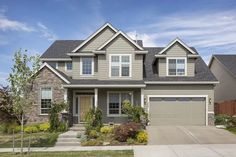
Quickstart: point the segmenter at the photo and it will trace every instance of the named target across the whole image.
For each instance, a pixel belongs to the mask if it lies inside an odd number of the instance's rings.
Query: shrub
[[[236,117],[232,116],[228,119],[227,127],[229,128],[236,127]]]
[[[61,126],[65,124],[61,124],[60,120],[59,119],[59,115],[63,110],[68,108],[68,104],[63,102],[59,103],[56,103],[52,104],[52,107],[50,111],[50,115],[49,119],[50,125],[50,130],[53,131],[57,131],[63,129],[61,128],[59,130],[59,127],[63,127],[64,126]]]
[[[7,123],[2,125],[2,130],[4,133],[11,134],[13,133],[13,129],[15,134],[16,133],[17,133],[21,131],[21,127],[18,123],[14,122],[10,122],[12,123]]]
[[[64,132],[68,130],[68,123],[66,122],[60,122],[58,127],[56,131],[60,132]]]
[[[85,141],[81,142],[81,145],[84,146],[100,146],[104,143],[103,142],[99,140],[93,139],[94,140]]]
[[[137,138],[136,136],[138,142],[141,143],[146,143],[148,140],[148,136],[147,132],[143,131],[141,131],[137,134]]]
[[[24,130],[24,132],[29,133],[35,133],[39,132],[39,129],[35,126],[26,126]]]
[[[128,138],[127,140],[127,144],[129,144],[130,145],[135,143],[135,140],[132,138]]]
[[[100,131],[100,129],[102,126],[102,112],[99,108],[95,109],[93,108],[91,109],[86,113],[85,118],[85,123],[86,133],[87,135],[90,131],[91,130],[95,130]]]
[[[130,123],[123,124],[117,127],[117,129],[116,127],[114,131],[115,133],[115,139],[116,139],[121,142],[125,142],[128,138],[135,138],[136,135],[141,128],[141,125],[138,123],[132,122],[128,122]]]
[[[39,130],[45,132],[49,130],[50,128],[50,124],[48,123],[41,123],[43,124],[39,124]]]
[[[141,123],[145,124],[145,126],[148,122],[148,116],[147,114],[141,106],[135,105],[133,105],[129,102],[131,101],[125,100],[122,105],[122,110],[127,116],[128,114],[129,120],[130,118],[132,122]]]
[[[228,121],[230,117],[230,116],[222,114],[218,115],[216,115],[215,118],[215,124],[218,125],[227,125]]]
[[[114,127],[112,126],[103,126],[100,130],[101,133],[105,134],[109,134],[113,132],[114,131]]]
[[[90,130],[89,134],[89,138],[97,138],[99,135],[97,131],[95,130]]]

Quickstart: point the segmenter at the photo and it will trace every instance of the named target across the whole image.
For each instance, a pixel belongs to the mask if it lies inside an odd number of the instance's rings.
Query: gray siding
[[[80,51],[83,52],[87,51],[91,51],[95,50],[104,43],[115,34],[115,32],[109,28],[106,28],[90,41],[84,46],[82,48]]]
[[[171,56],[177,56],[182,57],[180,56],[185,56],[189,53],[183,46],[178,43],[176,43],[170,47],[165,53],[166,55]]]
[[[211,103],[209,103],[208,107],[208,111],[214,111],[214,89],[213,91],[214,86],[212,85],[147,85],[147,86],[144,91],[144,94],[147,99],[147,95],[208,95],[208,98],[211,99]],[[147,107],[147,104],[145,104],[145,107]]]
[[[135,53],[135,49],[127,40],[122,37],[117,37],[106,49],[106,55],[99,55],[98,58],[98,78],[102,80],[113,79],[125,79],[123,78],[109,78],[109,54],[131,54],[132,56],[132,63],[131,76],[133,76],[129,79],[136,80],[142,80],[143,78],[143,55],[136,55]]]
[[[221,102],[227,100],[235,100],[236,98],[236,78],[235,78],[225,69],[221,63],[215,59],[214,59],[210,68],[210,69],[212,72],[216,77],[220,83],[215,86],[215,101],[217,102]]]

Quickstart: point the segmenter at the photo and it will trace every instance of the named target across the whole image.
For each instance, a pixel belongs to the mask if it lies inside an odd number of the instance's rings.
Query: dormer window
[[[186,76],[186,71],[187,67],[186,58],[184,57],[179,57],[177,58],[167,57],[167,76]]]

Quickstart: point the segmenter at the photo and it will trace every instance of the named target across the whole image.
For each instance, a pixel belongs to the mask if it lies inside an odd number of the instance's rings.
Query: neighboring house
[[[220,83],[216,85],[215,90],[215,102],[220,102],[228,100],[236,100],[236,55],[213,55],[209,63],[209,67],[212,72],[219,81]]]
[[[90,107],[99,107],[103,112],[103,121],[106,123],[119,123],[127,121],[127,117],[122,113],[122,101],[128,99],[135,105],[141,105],[149,113],[150,125],[212,125],[214,122],[214,85],[218,82],[198,53],[194,48],[189,47],[178,38],[165,47],[144,47],[141,40],[136,41],[131,39],[128,35],[118,30],[108,23],[107,23],[90,36],[85,40],[57,40],[51,45],[41,57],[43,65],[38,72],[33,89],[34,106],[29,117],[29,122],[38,122],[47,120],[51,102],[69,101],[69,119],[70,125],[77,123],[84,122],[84,116]]]

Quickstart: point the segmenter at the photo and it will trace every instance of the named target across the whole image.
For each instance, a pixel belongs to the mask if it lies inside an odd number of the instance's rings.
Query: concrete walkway
[[[36,152],[45,152],[66,151],[85,151],[106,150],[134,150],[134,157],[236,157],[236,144],[221,144],[201,145],[197,145],[194,144],[190,145],[159,145],[137,146],[96,146],[92,147],[68,146],[62,146],[46,148],[32,148],[31,151]],[[8,148],[0,148],[0,153],[3,152],[12,152],[12,149]],[[21,149],[17,149],[18,152]],[[24,150],[27,151],[27,149]]]
[[[236,157],[236,144],[212,144],[210,145],[165,145],[139,146],[135,146],[134,149],[134,156],[137,157]]]

